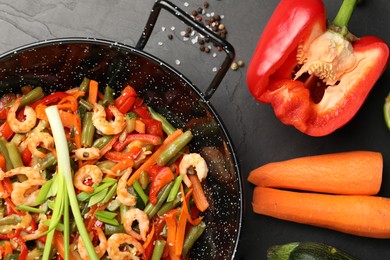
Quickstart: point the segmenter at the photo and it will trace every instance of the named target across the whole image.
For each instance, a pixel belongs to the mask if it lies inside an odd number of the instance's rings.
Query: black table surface
[[[246,83],[246,66],[235,71],[230,70],[211,99],[211,103],[225,124],[235,148],[239,162],[244,186],[244,219],[236,259],[266,259],[266,249],[271,245],[297,241],[318,241],[330,244],[345,250],[361,259],[390,259],[390,241],[386,239],[370,239],[345,234],[334,231],[283,221],[253,213],[251,205],[253,186],[245,180],[251,170],[271,161],[278,161],[301,156],[355,150],[370,150],[382,152],[384,159],[383,181],[380,195],[390,197],[390,134],[385,125],[382,111],[384,99],[390,90],[390,69],[386,70],[372,91],[361,109],[350,123],[326,137],[312,137],[304,135],[292,127],[284,125],[275,117],[271,106],[256,102],[249,92]],[[147,0],[0,0],[0,52],[4,52],[25,44],[47,39],[69,37],[86,37],[106,39],[134,46],[141,34],[154,1]],[[186,26],[171,16],[163,13],[145,50],[167,62],[180,71],[198,87],[203,90],[210,82],[224,55],[212,46],[210,53],[201,52],[192,35],[187,40],[182,38]],[[227,32],[227,40],[236,48],[236,61],[241,60],[248,64],[261,33],[278,2],[274,0],[209,0],[209,6],[204,13],[220,15]],[[390,43],[390,2],[386,0],[367,0],[364,5],[357,8],[350,23],[350,30],[358,36],[375,35]],[[172,2],[188,12],[203,6],[204,1],[178,0]],[[342,0],[325,0],[328,18],[333,18]],[[173,39],[167,37],[172,33]]]

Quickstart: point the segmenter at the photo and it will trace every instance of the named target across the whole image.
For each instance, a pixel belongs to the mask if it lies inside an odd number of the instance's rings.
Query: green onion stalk
[[[84,242],[87,252],[91,260],[97,260],[98,258],[93,245],[89,237],[82,217],[80,212],[78,203],[72,180],[70,161],[69,152],[66,138],[63,125],[59,114],[57,106],[51,106],[45,109],[53,134],[56,149],[61,151],[61,153],[58,153],[58,172],[59,176],[63,176],[63,180],[65,183],[66,190],[63,194],[63,198],[59,198],[63,206],[67,204],[66,201],[66,192],[69,198],[69,203],[81,238]],[[46,246],[50,252],[51,243],[53,241],[47,240],[45,246],[45,251],[47,251]],[[49,256],[46,254],[42,259],[48,259]],[[49,239],[50,232],[47,237]],[[54,220],[52,225],[55,225]],[[68,241],[66,238],[64,241]],[[68,214],[64,214],[65,216]],[[54,229],[52,232],[54,233]]]

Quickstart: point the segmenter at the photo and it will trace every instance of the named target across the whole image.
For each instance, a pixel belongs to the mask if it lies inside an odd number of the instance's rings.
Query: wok
[[[209,166],[209,174],[204,183],[205,192],[210,201],[210,208],[203,214],[207,227],[203,235],[197,242],[191,252],[190,259],[231,259],[235,256],[241,228],[243,205],[241,176],[233,147],[223,123],[209,101],[228,69],[234,57],[234,50],[232,46],[168,1],[156,1],[144,31],[135,48],[107,40],[82,38],[53,39],[30,44],[10,51],[0,56],[0,95],[11,92],[18,93],[21,86],[29,85],[42,87],[46,93],[76,87],[85,76],[97,80],[101,86],[109,85],[118,92],[127,85],[131,85],[144,100],[149,105],[169,119],[178,128],[189,129],[195,134],[190,146],[190,151],[202,153]],[[204,94],[184,76],[161,60],[143,51],[153,30],[154,25],[162,8],[210,39],[214,43],[222,47],[226,54],[225,60]]]

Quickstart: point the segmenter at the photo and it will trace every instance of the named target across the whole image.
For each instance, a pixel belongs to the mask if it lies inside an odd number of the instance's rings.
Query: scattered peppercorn
[[[209,47],[205,47],[204,51],[207,53],[209,53],[211,49]]]
[[[203,8],[208,8],[209,7],[209,3],[206,1],[205,1],[203,6],[205,7]]]
[[[203,10],[200,6],[197,10],[198,14],[202,14],[203,12]]]
[[[192,12],[192,16],[195,17],[199,14],[198,13],[197,10],[193,10]]]
[[[171,40],[173,39],[173,35],[172,34],[168,34],[168,39]]]
[[[201,22],[203,18],[201,17],[203,16],[198,15],[197,17],[196,15],[196,20],[199,22]]]
[[[239,60],[238,59],[237,64],[239,67],[244,67],[245,64],[244,64],[243,60]]]
[[[238,64],[235,62],[234,61],[231,65],[231,69],[234,71],[236,71],[238,68]]]

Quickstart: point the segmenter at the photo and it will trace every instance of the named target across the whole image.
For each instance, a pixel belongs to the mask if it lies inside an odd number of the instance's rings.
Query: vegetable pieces
[[[369,151],[354,151],[350,152],[346,152],[304,157],[289,160],[280,162],[273,162],[262,166],[252,171],[249,175],[248,180],[255,185],[266,187],[281,188],[340,194],[348,194],[373,195],[378,193],[381,185],[383,166],[383,159],[381,153]]]
[[[373,87],[387,66],[389,57],[389,48],[383,40],[373,36],[365,36],[358,39],[348,32],[348,24],[358,0],[344,0],[342,5],[334,20],[327,26],[326,11],[322,0],[281,0],[265,28],[257,46],[248,68],[247,79],[249,90],[256,99],[261,102],[271,104],[276,115],[282,123],[293,126],[300,131],[311,136],[324,136],[330,134],[350,121],[359,110]]]
[[[353,151],[355,152],[338,153],[304,157],[281,162],[267,164],[256,169],[250,173],[248,180],[258,186],[254,190],[252,207],[254,212],[265,215],[285,220],[327,228],[355,235],[376,238],[390,238],[390,224],[388,220],[390,216],[390,199],[373,195],[379,191],[381,185],[383,161],[380,153],[365,151]],[[282,190],[277,188],[291,189],[293,190]]]

